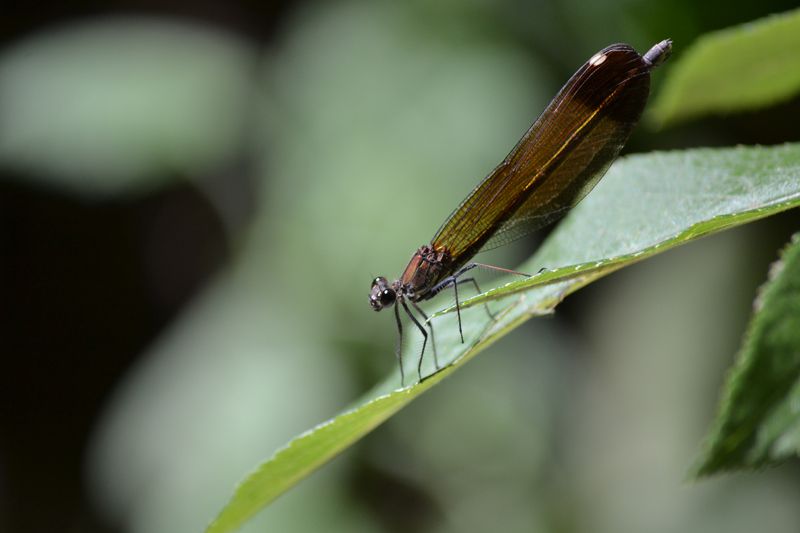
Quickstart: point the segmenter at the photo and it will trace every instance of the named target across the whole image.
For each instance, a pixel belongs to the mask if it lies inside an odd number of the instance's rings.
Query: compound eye
[[[395,301],[395,292],[390,289],[386,289],[381,292],[380,296],[380,300],[381,304],[385,306],[390,304]]]
[[[372,282],[371,287],[375,287],[377,285],[385,285],[387,282],[385,278],[380,276],[375,278]]]

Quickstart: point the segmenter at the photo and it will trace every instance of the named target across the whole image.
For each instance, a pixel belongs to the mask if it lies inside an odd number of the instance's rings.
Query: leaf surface
[[[619,160],[587,199],[573,210],[536,253],[518,270],[536,272],[541,266],[554,269],[524,280],[507,284],[464,302],[463,321],[466,343],[460,344],[455,313],[437,313],[436,338],[443,369],[436,374],[428,354],[423,372],[430,376],[421,382],[399,389],[399,372],[391,376],[347,411],[297,437],[249,474],[208,530],[212,533],[231,532],[304,477],[320,467],[467,362],[479,352],[529,318],[551,312],[566,295],[615,270],[694,239],[776,213],[800,205],[800,143],[771,147],[740,147],[728,149],[704,149],[630,156]],[[404,354],[406,376],[415,377],[418,343],[408,342]],[[467,309],[478,303],[490,303],[496,316],[492,321],[481,308]]]

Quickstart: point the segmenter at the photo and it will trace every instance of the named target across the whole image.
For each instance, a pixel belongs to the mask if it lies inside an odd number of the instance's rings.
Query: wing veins
[[[592,129],[586,130],[587,126],[593,123],[598,114],[614,99],[623,86],[650,72],[644,65],[637,71],[631,67],[642,58],[638,54],[624,62],[620,68],[626,69],[626,75],[614,85],[599,105],[575,127],[567,128],[570,133],[566,139],[558,144],[558,148],[546,162],[540,163],[526,156],[539,147],[543,131],[550,127],[569,126],[574,119],[571,115],[564,125],[557,124],[558,115],[554,114],[564,106],[579,105],[576,97],[601,69],[593,69],[588,75],[581,77],[587,68],[587,63],[576,74],[581,83],[572,85],[568,82],[563,99],[556,97],[556,105],[552,110],[548,107],[511,152],[456,210],[437,233],[434,242],[444,234],[454,236],[447,245],[457,252],[469,247],[469,242],[494,240],[490,234],[495,227],[506,232],[512,229],[525,219],[546,219],[558,211],[566,211],[565,207],[554,208],[552,213],[519,212],[521,207],[534,192],[542,178],[550,169],[562,163],[574,146],[578,146],[586,138],[591,143],[609,144],[613,136],[607,135],[590,140]],[[520,205],[510,214],[500,211],[493,217],[482,216],[511,183],[527,180],[522,193],[515,198]],[[467,225],[477,220],[491,219],[476,230],[465,231]],[[533,161],[537,166],[526,173],[525,165]],[[589,91],[588,96],[596,96],[600,90]],[[474,217],[473,209],[479,209],[479,217]]]

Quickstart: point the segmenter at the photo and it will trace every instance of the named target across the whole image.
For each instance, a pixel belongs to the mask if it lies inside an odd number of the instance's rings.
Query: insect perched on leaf
[[[461,277],[477,265],[512,273],[506,269],[469,262],[480,250],[508,242],[555,221],[587,195],[605,173],[628,139],[642,113],[649,95],[651,70],[667,59],[671,51],[671,40],[658,42],[642,56],[627,44],[613,44],[596,53],[573,75],[507,156],[469,195],[446,220],[429,243],[417,250],[398,280],[390,283],[383,276],[373,279],[369,300],[375,312],[394,305],[398,334],[397,354],[402,384],[404,375],[401,353],[403,328],[399,310],[400,305],[423,335],[423,343],[417,367],[420,381],[423,357],[429,333],[412,311],[411,306],[427,324],[434,347],[434,365],[439,369],[432,324],[417,303],[431,299],[445,288],[454,288],[460,335],[463,342],[458,291],[459,284],[471,283],[481,292],[473,277]]]

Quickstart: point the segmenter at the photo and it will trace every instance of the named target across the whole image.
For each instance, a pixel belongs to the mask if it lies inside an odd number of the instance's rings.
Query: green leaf
[[[650,109],[650,119],[661,124],[673,123],[708,114],[721,114],[762,108],[787,100],[800,90],[800,61],[797,54],[800,49],[800,9],[772,16],[749,23],[704,35],[670,66],[670,74]],[[681,43],[676,43],[679,52]]]
[[[764,217],[797,205],[800,145],[793,144],[775,147],[740,147],[729,149],[699,149],[680,152],[656,153],[625,158],[617,162],[600,184],[559,226],[534,257],[518,270],[532,272],[558,265],[568,265],[539,273],[530,278],[505,284],[461,303],[462,310],[481,303],[543,287],[559,286],[565,295],[611,272],[702,236]],[[434,316],[455,311],[454,306],[438,312]]]
[[[703,476],[727,470],[758,467],[781,461],[800,452],[800,234],[796,234],[770,271],[770,279],[762,288],[756,302],[756,311],[752,319],[737,361],[725,385],[719,414],[696,474]]]
[[[531,317],[549,313],[564,296],[610,272],[648,256],[708,234],[800,205],[800,143],[769,148],[761,147],[698,150],[631,156],[618,161],[591,195],[575,208],[522,270],[535,271],[541,266],[583,265],[561,269],[490,292],[496,317],[491,320],[481,306],[462,311],[466,344],[461,344],[454,312],[436,319],[436,342],[446,367],[435,374],[430,355],[426,356],[423,375],[433,374],[422,382],[398,390],[399,376],[395,373],[351,409],[293,440],[263,464],[242,483],[229,503],[207,530],[212,533],[234,530],[295,483],[351,445],[419,395],[440,382],[489,345]],[[407,378],[415,375],[419,343],[409,342],[404,354]]]

